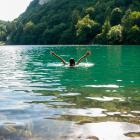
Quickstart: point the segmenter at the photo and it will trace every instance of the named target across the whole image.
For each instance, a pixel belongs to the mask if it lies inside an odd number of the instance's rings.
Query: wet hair
[[[75,66],[75,61],[72,57],[69,61],[70,66]]]

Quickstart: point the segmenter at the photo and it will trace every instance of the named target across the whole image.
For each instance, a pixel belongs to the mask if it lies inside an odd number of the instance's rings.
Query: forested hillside
[[[8,39],[8,37],[13,30],[13,24],[10,22],[8,22],[0,20],[0,45],[2,41],[3,42],[6,42]],[[15,29],[15,28],[14,27],[14,29]]]
[[[140,0],[39,0],[34,0],[29,6],[26,11],[22,15],[12,22],[13,31],[9,33],[9,43],[14,44],[140,44]]]

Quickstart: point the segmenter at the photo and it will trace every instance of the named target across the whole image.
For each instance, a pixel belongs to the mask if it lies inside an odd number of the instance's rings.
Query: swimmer
[[[71,67],[75,67],[73,66],[77,65],[85,58],[92,53],[89,51],[87,51],[76,63],[75,61],[72,57],[69,61],[69,66]],[[62,58],[53,52],[50,52],[50,54],[51,54],[60,60],[61,60],[64,65],[67,65],[67,62]]]

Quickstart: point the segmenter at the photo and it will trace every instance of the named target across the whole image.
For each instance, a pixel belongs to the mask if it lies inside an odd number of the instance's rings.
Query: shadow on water
[[[42,140],[46,139],[49,140],[68,140],[72,139],[77,140],[85,139],[102,140],[127,140],[140,139],[140,90],[140,65],[139,61],[140,51],[138,46],[78,46],[74,47],[70,46],[69,47],[37,46],[8,46],[0,48],[0,129],[0,140]],[[54,51],[67,61],[73,56],[76,60],[87,50],[91,51],[92,55],[79,66],[72,69],[68,67],[63,66],[59,61],[49,54],[49,50]]]

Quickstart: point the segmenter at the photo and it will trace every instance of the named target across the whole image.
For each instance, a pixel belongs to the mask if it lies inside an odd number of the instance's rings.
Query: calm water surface
[[[0,140],[140,140],[140,46],[1,46],[0,49]],[[76,59],[76,60],[88,50],[92,51],[92,55],[90,56],[77,67],[71,68],[63,66],[61,62],[49,54],[49,50],[54,51],[68,61],[72,57]]]

